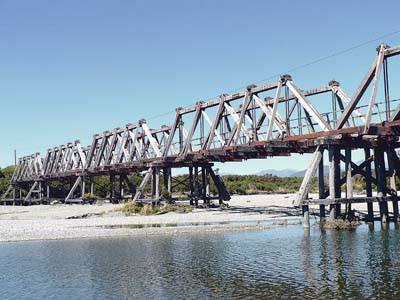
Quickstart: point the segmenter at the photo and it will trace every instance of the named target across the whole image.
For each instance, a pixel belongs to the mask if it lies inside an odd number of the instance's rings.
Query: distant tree
[[[0,195],[1,195],[5,192],[8,187],[10,183],[10,181],[15,169],[15,166],[12,165],[4,168],[0,170]]]

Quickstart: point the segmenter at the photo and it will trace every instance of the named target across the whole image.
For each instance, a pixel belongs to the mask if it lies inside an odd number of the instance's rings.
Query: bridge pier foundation
[[[382,224],[387,223],[392,220],[395,222],[399,222],[399,215],[398,196],[396,182],[396,178],[400,173],[400,160],[395,151],[394,145],[387,141],[381,140],[362,147],[364,159],[362,162],[356,163],[352,160],[352,151],[361,148],[347,145],[346,140],[341,144],[330,144],[319,147],[319,158],[315,152],[314,157],[309,169],[311,170],[304,179],[299,194],[299,198],[298,202],[303,209],[303,218],[305,217],[306,205],[318,204],[320,212],[320,219],[323,220],[325,216],[325,205],[329,205],[329,221],[333,221],[338,218],[349,220],[354,219],[353,203],[366,203],[367,209],[367,213],[365,216],[365,222],[372,222],[375,220],[373,202],[378,202],[379,212],[379,218]],[[317,168],[318,162],[318,183],[319,199],[309,199],[307,194],[311,183],[313,171]],[[325,190],[324,179],[324,168],[323,163],[324,149],[328,150],[329,161],[328,190]],[[359,188],[362,183],[366,191],[364,196],[354,196],[355,182]],[[342,173],[341,169],[340,163],[343,162],[345,167]],[[388,204],[389,200],[392,204],[390,214]],[[341,190],[343,185],[345,192],[343,197]],[[342,212],[340,204],[344,204],[345,208]],[[373,186],[376,186],[376,195],[373,191]]]
[[[309,210],[309,206],[307,205],[303,205],[302,207],[303,223],[303,227],[305,228],[309,228],[310,226],[310,221]]]

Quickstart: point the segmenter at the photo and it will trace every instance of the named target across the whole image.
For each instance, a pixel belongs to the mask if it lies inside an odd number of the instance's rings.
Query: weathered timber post
[[[209,173],[207,167],[203,166],[202,168],[202,172],[203,190],[203,196],[205,206],[210,204],[209,194],[210,196],[210,184]]]
[[[396,223],[399,221],[399,211],[397,193],[396,180],[395,182],[396,172],[394,166],[395,152],[394,148],[390,147],[387,150],[387,157],[389,169],[390,179],[390,191],[391,195],[393,198],[392,202],[393,212],[393,218]]]
[[[210,195],[210,175],[207,167],[205,171],[206,173],[206,194],[208,198]],[[210,204],[210,199],[208,199],[208,204]]]
[[[171,168],[167,167],[169,168],[164,168],[163,171],[164,187],[167,189],[169,196],[170,199],[172,195],[172,173]]]
[[[329,159],[329,194],[330,199],[333,200],[339,196],[335,193],[337,192],[336,185],[337,184],[336,179],[336,174],[337,170],[336,166],[335,151],[336,153],[334,146],[330,145],[328,149]],[[330,204],[329,213],[329,217],[330,221],[335,221],[333,220],[337,217],[336,208],[335,204]]]
[[[93,195],[94,195],[94,177],[92,176],[90,176],[90,194]]]
[[[50,186],[48,180],[46,183],[46,197],[48,200],[49,202],[50,196]]]
[[[123,199],[124,197],[124,192],[123,179],[123,175],[119,175],[119,190],[120,198]]]
[[[204,206],[205,205],[207,205],[207,197],[206,184],[207,186],[206,180],[207,182],[206,175],[206,169],[203,165],[201,168],[201,182],[202,180],[201,188],[201,192]]]
[[[198,167],[196,166],[194,170],[194,182],[195,200],[194,198],[195,202],[195,205],[198,206],[199,192],[199,186],[198,171]]]
[[[190,199],[190,205],[193,205],[194,190],[193,181],[193,167],[189,167],[189,183]]]
[[[158,202],[160,198],[160,168],[158,167],[153,167],[152,170],[152,199]]]
[[[386,195],[386,180],[384,154],[382,150],[378,148],[374,148],[374,162],[376,175],[377,185],[377,195],[380,199],[379,200],[379,205],[381,220],[382,223],[387,223],[388,221],[388,211],[387,202],[383,197],[387,196]]]
[[[365,177],[366,189],[366,196],[368,197],[372,197],[372,185],[371,174],[372,176],[371,163],[370,156],[371,156],[369,147],[364,149],[365,157],[365,161],[369,161],[366,165],[365,171],[366,175]],[[372,222],[374,221],[373,202],[367,202],[367,212],[368,210],[367,217],[367,222]]]
[[[346,181],[346,199],[348,200],[352,198],[353,198],[353,185],[352,174],[351,157],[351,153],[352,149],[350,147],[346,147],[345,150],[345,161]],[[345,213],[347,218],[349,218],[351,213],[351,202],[347,202],[349,203],[346,203],[346,209]]]
[[[318,175],[319,198],[319,199],[323,199],[326,197],[325,194],[324,174],[324,162],[323,158],[324,154],[324,148],[321,147],[319,151],[320,151],[321,155],[321,159],[319,164]],[[320,212],[320,221],[323,221],[325,218],[325,206],[324,204],[320,204],[319,208]]]
[[[115,194],[115,176],[116,175],[112,174],[110,176],[110,198],[111,202],[114,202]]]
[[[42,181],[39,181],[38,192],[39,201],[41,202],[43,197]]]
[[[310,226],[309,210],[309,206],[307,205],[302,205],[303,222],[304,229],[305,228],[309,228]]]
[[[155,177],[156,180],[155,185],[155,194],[157,202],[160,200],[160,193],[161,195],[160,186],[160,168],[158,167],[156,167],[155,172],[156,172]]]
[[[82,178],[82,193],[81,191],[82,198],[84,198],[86,191],[86,176],[83,175]]]
[[[341,198],[341,191],[340,178],[341,174],[340,157],[340,148],[336,147],[334,149],[335,173],[334,179],[335,183],[335,198]],[[336,218],[337,218],[341,216],[341,205],[342,204],[339,203],[335,204],[335,212]]]

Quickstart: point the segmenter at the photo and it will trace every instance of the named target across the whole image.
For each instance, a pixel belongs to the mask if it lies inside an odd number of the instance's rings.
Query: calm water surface
[[[159,298],[172,299],[227,298],[295,298],[324,299],[375,298],[400,299],[400,256],[399,243],[400,231],[392,224],[385,231],[378,223],[372,228],[362,226],[352,231],[322,231],[315,228],[307,232],[300,226],[289,227],[257,232],[244,232],[193,234],[107,239],[5,243],[0,244],[0,299],[10,298],[19,299],[94,299]]]

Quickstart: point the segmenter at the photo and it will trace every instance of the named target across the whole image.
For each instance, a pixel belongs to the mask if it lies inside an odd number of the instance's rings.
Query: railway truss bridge
[[[392,47],[382,43],[377,49],[377,55],[352,97],[346,93],[338,82],[334,80],[323,86],[307,90],[300,89],[290,75],[283,75],[277,82],[249,86],[243,91],[233,94],[223,94],[211,101],[200,101],[191,107],[177,108],[172,125],[154,129],[143,119],[136,123],[94,135],[90,145],[81,145],[79,140],[49,149],[44,157],[37,153],[19,158],[8,189],[1,198],[4,203],[23,204],[49,201],[52,197],[52,182],[70,183],[70,188],[63,199],[64,203],[81,201],[86,192],[93,192],[94,176],[110,176],[110,198],[114,199],[130,193],[135,201],[151,200],[156,202],[161,199],[161,190],[166,189],[171,196],[174,191],[174,180],[171,169],[189,170],[186,185],[192,204],[201,199],[206,205],[214,198],[224,201],[229,200],[230,196],[220,176],[213,171],[213,162],[231,162],[308,153],[312,154],[311,162],[307,170],[294,205],[302,209],[305,223],[309,222],[309,205],[319,205],[320,217],[336,218],[351,211],[351,203],[366,203],[369,212],[366,218],[373,219],[373,202],[379,202],[381,222],[398,219],[398,202],[396,178],[400,172],[400,161],[396,151],[399,147],[400,119],[400,105],[391,87],[398,87],[397,82],[389,84],[389,62],[400,53],[400,46]],[[355,177],[362,178],[365,186],[365,195],[355,197],[353,189]],[[310,185],[318,173],[319,192],[316,198],[309,198]],[[141,185],[134,186],[129,182],[128,175],[134,173],[143,173]],[[362,162],[355,162],[353,153],[362,153]],[[330,171],[324,174],[324,156]],[[216,187],[213,195],[210,190],[211,179]],[[393,205],[389,213],[388,203]]]

